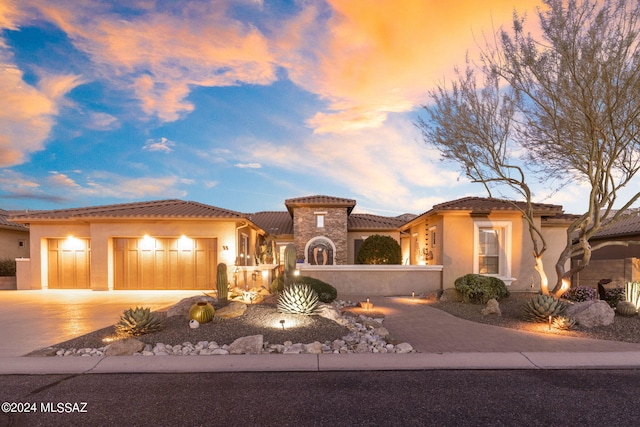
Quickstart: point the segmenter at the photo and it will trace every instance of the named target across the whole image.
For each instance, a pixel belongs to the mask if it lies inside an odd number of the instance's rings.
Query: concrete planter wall
[[[442,266],[438,265],[421,266],[417,265],[345,265],[319,266],[304,264],[297,266],[301,274],[323,280],[336,288],[339,295],[380,296],[392,296],[411,295],[413,291],[417,295],[427,293],[436,292],[442,288]]]
[[[16,276],[0,276],[0,290],[16,290],[17,288],[17,281]]]

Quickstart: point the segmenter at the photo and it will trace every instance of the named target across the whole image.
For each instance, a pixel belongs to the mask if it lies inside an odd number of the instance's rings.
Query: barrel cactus
[[[537,295],[529,300],[524,307],[524,319],[533,322],[547,322],[550,316],[556,317],[563,313],[566,307],[565,303],[564,303],[550,295],[542,295]]]
[[[633,303],[629,301],[619,301],[616,307],[616,313],[621,315],[624,316],[632,316],[636,314],[637,313],[637,309]]]
[[[288,286],[286,286],[278,298],[277,307],[278,311],[288,314],[296,314],[309,315],[314,314],[319,301],[318,295],[308,284],[299,284],[295,283]]]
[[[156,316],[155,312],[151,312],[150,308],[136,307],[134,310],[132,308],[125,310],[119,321],[115,326],[115,330],[119,335],[130,336],[138,336],[153,332],[159,331],[162,327],[161,319]]]
[[[227,271],[227,265],[224,263],[219,263],[217,267],[217,279],[216,281],[217,295],[219,303],[223,305],[226,305],[228,299],[228,295],[229,285]]]

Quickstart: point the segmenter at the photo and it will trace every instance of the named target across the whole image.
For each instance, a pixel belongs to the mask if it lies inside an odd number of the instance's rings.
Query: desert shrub
[[[503,281],[495,277],[489,276],[484,276],[477,274],[468,274],[458,278],[454,281],[454,286],[462,295],[464,301],[479,304],[484,304],[489,300],[494,298],[497,299],[508,297],[510,293],[507,289]]]
[[[297,276],[295,279],[295,283],[309,285],[318,295],[320,301],[324,303],[332,303],[337,297],[337,291],[335,287],[321,280],[307,276]],[[284,278],[282,274],[271,282],[270,290],[272,293],[281,292],[284,290]]]
[[[594,288],[587,286],[579,286],[572,288],[568,289],[561,297],[573,302],[580,302],[589,301],[597,299],[597,292]]]
[[[614,288],[605,290],[604,299],[612,308],[616,308],[618,303],[625,300],[625,292],[624,288],[618,287]]]
[[[356,264],[402,264],[402,259],[401,248],[398,242],[393,238],[389,236],[379,235],[373,235],[365,239],[358,253],[356,260]]]
[[[7,276],[11,277],[16,275],[16,263],[15,259],[7,258],[3,259],[0,259],[0,276]]]

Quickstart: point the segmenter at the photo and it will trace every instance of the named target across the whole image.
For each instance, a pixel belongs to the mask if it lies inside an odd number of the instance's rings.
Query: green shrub
[[[5,276],[11,277],[16,275],[16,263],[15,259],[7,258],[3,259],[0,259],[0,276],[7,277]]]
[[[510,294],[503,281],[495,277],[488,276],[484,276],[477,274],[468,274],[455,280],[454,286],[462,295],[464,302],[469,302],[479,304],[485,304],[491,299],[500,299],[506,297]]]
[[[337,297],[337,291],[335,287],[325,282],[315,278],[307,276],[298,276],[294,279],[296,283],[309,285],[318,295],[320,301],[324,303],[332,303]],[[281,292],[284,290],[284,278],[282,274],[271,282],[270,290],[272,293]]]
[[[402,259],[401,248],[398,242],[393,238],[389,236],[377,235],[373,235],[365,239],[358,253],[356,260],[356,264],[402,264]]]

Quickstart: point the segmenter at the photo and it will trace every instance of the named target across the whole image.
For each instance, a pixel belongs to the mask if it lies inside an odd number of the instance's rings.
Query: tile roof
[[[239,218],[246,218],[245,214],[196,202],[176,200],[160,200],[156,201],[141,202],[66,209],[41,211],[21,214],[12,217],[13,221],[30,222],[34,220],[52,220],[82,218]]]
[[[487,212],[499,210],[506,211],[517,210],[513,203],[522,208],[526,208],[526,203],[519,201],[511,201],[493,198],[469,197],[462,198],[434,205],[431,211],[463,210],[467,210],[483,212]],[[537,203],[532,204],[535,213],[541,214],[547,213],[551,214],[561,214],[563,210],[562,206],[558,205]]]
[[[11,212],[7,211],[3,209],[0,209],[0,228],[7,229],[14,229],[19,230],[28,231],[28,227],[23,224],[12,222],[9,218]]]
[[[291,215],[286,211],[266,211],[264,212],[258,212],[249,215],[249,219],[260,228],[269,234],[276,235],[293,235],[293,221]]]
[[[398,228],[409,220],[404,214],[398,217],[387,217],[370,214],[360,214],[356,213],[349,216],[348,221],[348,230],[373,230],[394,229]]]
[[[597,232],[592,238],[597,239],[626,236],[640,235],[640,212],[634,211],[620,218],[620,219],[609,226]]]
[[[347,207],[347,213],[350,214],[356,204],[356,200],[323,195],[314,195],[312,196],[308,196],[296,198],[286,199],[285,204],[289,212],[293,215],[292,207],[297,206],[315,206],[338,207]]]

